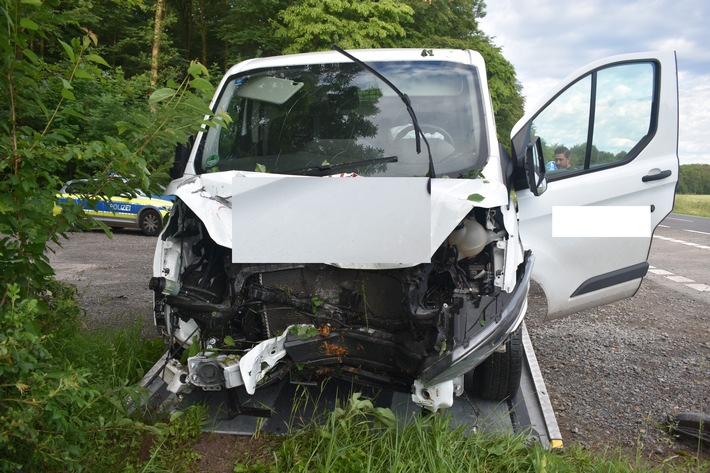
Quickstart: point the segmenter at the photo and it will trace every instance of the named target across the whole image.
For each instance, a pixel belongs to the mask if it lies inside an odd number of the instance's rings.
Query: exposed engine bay
[[[155,292],[155,324],[170,341],[172,362],[169,367],[170,390],[178,392],[195,387],[211,391],[244,385],[251,395],[258,386],[289,376],[292,382],[308,383],[326,376],[342,378],[373,386],[386,386],[408,392],[418,379],[423,406],[436,411],[440,406],[436,401],[429,408],[423,373],[431,379],[451,365],[453,352],[467,348],[484,329],[501,321],[501,311],[512,295],[500,289],[507,235],[501,213],[496,209],[474,208],[434,255],[430,263],[409,268],[370,270],[340,268],[324,264],[232,264],[231,250],[213,242],[200,219],[179,199],[163,236],[162,277],[152,278],[150,285]],[[462,394],[463,372],[451,386],[452,394]]]

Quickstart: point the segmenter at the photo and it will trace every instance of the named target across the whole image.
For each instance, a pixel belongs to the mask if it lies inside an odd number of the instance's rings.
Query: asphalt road
[[[701,232],[710,234],[710,218],[693,216],[671,213],[660,224],[664,226],[691,232]]]
[[[656,230],[649,258],[649,262],[652,267],[649,271],[648,277],[671,289],[702,299],[710,305],[710,218],[697,217],[675,214],[670,214]]]

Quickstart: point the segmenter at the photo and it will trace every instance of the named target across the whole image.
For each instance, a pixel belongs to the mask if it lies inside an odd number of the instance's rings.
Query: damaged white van
[[[413,402],[432,412],[452,405],[454,397],[466,392],[491,399],[504,399],[518,390],[522,362],[521,327],[531,278],[545,289],[551,319],[634,295],[645,273],[653,230],[671,210],[678,173],[677,73],[674,53],[634,54],[605,59],[575,72],[514,127],[511,143],[512,157],[498,144],[484,61],[477,52],[464,50],[361,50],[337,51],[254,59],[238,64],[226,72],[211,107],[232,117],[220,127],[206,129],[177,153],[172,182],[166,192],[177,198],[157,245],[150,287],[155,293],[154,321],[171,346],[162,377],[175,394],[195,389],[253,394],[276,379],[308,384],[329,377],[411,392]],[[552,165],[557,152],[566,152],[568,167]]]

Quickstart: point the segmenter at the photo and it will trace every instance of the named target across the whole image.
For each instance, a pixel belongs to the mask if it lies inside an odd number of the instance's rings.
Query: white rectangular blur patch
[[[410,266],[430,261],[431,233],[430,213],[431,197],[427,190],[427,178],[310,177],[276,175],[236,176],[233,181],[232,219],[233,227],[232,261],[236,263],[321,263],[344,264],[401,264]]]
[[[649,206],[552,206],[552,237],[651,237],[651,215]]]

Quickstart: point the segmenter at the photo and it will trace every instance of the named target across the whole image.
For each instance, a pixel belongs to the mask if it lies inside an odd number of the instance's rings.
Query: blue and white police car
[[[70,199],[83,207],[85,214],[114,228],[139,228],[143,234],[150,236],[158,235],[162,229],[165,216],[170,212],[173,202],[162,197],[150,197],[138,190],[134,191],[134,195],[121,195],[108,198],[99,198],[94,205],[90,205],[88,196],[96,194],[92,189],[96,188],[89,179],[69,180],[62,188],[57,197],[58,202],[65,202]],[[55,215],[61,212],[61,206],[55,205],[54,211]]]

